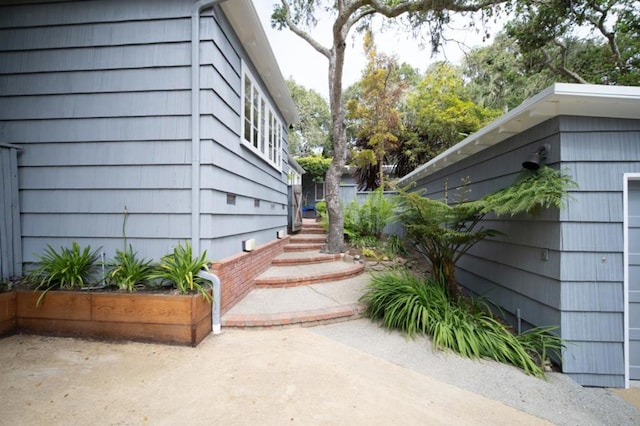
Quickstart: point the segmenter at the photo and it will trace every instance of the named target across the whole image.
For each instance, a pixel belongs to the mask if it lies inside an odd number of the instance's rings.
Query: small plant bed
[[[543,377],[550,358],[560,360],[564,341],[553,332],[557,327],[534,328],[518,335],[499,318],[494,315],[488,304],[481,299],[464,295],[455,277],[455,264],[475,244],[485,238],[500,235],[497,231],[479,225],[486,214],[504,215],[531,214],[549,207],[560,208],[569,188],[576,186],[572,180],[561,172],[545,167],[535,172],[524,172],[512,185],[477,200],[469,201],[465,199],[467,182],[463,180],[457,203],[449,204],[448,200],[431,200],[420,193],[400,190],[396,217],[403,224],[409,244],[430,264],[431,272],[418,274],[405,268],[376,273],[362,298],[366,315],[375,320],[380,320],[386,327],[399,329],[408,335],[422,334],[431,336],[435,348],[454,351],[469,358],[487,358],[514,365],[537,377]]]
[[[365,314],[372,319],[381,321],[385,327],[398,329],[411,336],[418,334],[431,336],[434,348],[442,350],[451,350],[463,356],[471,358],[486,358],[514,365],[537,377],[544,377],[545,365],[551,356],[559,357],[559,352],[563,346],[561,339],[552,334],[554,327],[534,328],[516,336],[510,328],[493,316],[487,304],[480,299],[472,297],[461,297],[454,302],[448,297],[446,284],[430,278],[420,278],[406,270],[399,270],[375,275],[362,298],[366,307]]]
[[[163,257],[158,265],[152,265],[150,261],[138,258],[131,245],[122,250],[117,250],[114,259],[102,265],[98,261],[98,250],[92,251],[90,247],[81,247],[74,242],[71,248],[56,250],[48,245],[36,268],[27,273],[16,294],[16,325],[19,330],[40,334],[82,337],[124,339],[195,346],[212,331],[211,316],[212,291],[207,281],[198,276],[199,271],[207,268],[206,252],[198,257],[194,257],[189,243],[177,244],[172,253]],[[101,276],[102,267],[106,273]]]

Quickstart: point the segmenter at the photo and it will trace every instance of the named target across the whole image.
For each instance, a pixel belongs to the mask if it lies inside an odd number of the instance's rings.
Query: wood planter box
[[[16,326],[16,291],[6,292],[0,293],[0,336],[13,332]]]
[[[36,303],[42,292],[16,291],[16,307],[17,329],[37,334],[44,334],[61,336],[120,339],[197,346],[212,330],[212,305],[199,294],[187,295],[61,291],[49,291],[36,307]]]

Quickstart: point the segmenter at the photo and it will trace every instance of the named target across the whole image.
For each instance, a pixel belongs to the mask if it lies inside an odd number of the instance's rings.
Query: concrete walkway
[[[0,425],[83,425],[87,424],[224,425],[542,425],[623,425],[640,424],[640,412],[609,390],[582,388],[562,374],[552,373],[547,381],[528,376],[515,368],[493,362],[464,359],[453,354],[433,351],[427,339],[408,340],[399,333],[386,331],[364,319],[310,328],[227,329],[219,336],[210,335],[196,348],[137,343],[116,343],[36,336],[18,335],[0,340]]]
[[[548,422],[501,403],[359,351],[303,328],[270,330],[230,330],[219,336],[206,338],[197,348],[174,347],[135,343],[109,343],[34,336],[13,336],[0,341],[0,392],[2,398],[0,425],[76,425],[95,424],[212,425],[278,425],[289,424],[312,425],[414,425],[423,424],[462,425],[542,425]]]

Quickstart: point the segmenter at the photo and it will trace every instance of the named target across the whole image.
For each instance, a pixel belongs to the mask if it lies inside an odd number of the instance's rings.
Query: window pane
[[[245,74],[244,76],[245,80],[244,85],[244,117],[243,138],[250,142],[251,140],[251,94],[252,92],[251,83],[248,76]]]
[[[264,99],[261,99],[261,121],[262,127],[261,125],[260,140],[260,145],[259,149],[261,153],[265,154],[265,144],[266,134],[268,130],[267,119],[267,117],[265,113],[265,103]]]
[[[273,125],[273,115],[272,111],[269,111],[269,136],[268,140],[269,144],[268,149],[268,156],[269,160],[273,161],[273,154],[274,136],[274,131],[275,129]]]
[[[253,93],[253,114],[252,118],[253,132],[252,144],[253,142],[254,147],[258,148],[259,136],[259,131],[258,127],[259,123],[259,111],[258,107],[259,103],[259,95],[256,88],[254,86]]]

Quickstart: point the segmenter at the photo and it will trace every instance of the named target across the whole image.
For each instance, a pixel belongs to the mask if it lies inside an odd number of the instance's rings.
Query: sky
[[[315,90],[328,100],[328,60],[314,49],[309,44],[287,29],[279,31],[271,28],[270,17],[273,6],[278,0],[253,0],[254,4],[279,65],[284,79],[292,77],[297,83],[309,89]],[[374,33],[375,41],[379,51],[389,55],[397,55],[400,62],[406,62],[423,72],[435,61],[446,59],[453,63],[459,63],[463,57],[464,51],[461,46],[469,47],[482,45],[482,37],[470,30],[462,30],[462,24],[458,24],[449,34],[449,38],[455,38],[457,42],[446,43],[441,53],[432,58],[430,46],[420,46],[420,42],[412,38],[409,33],[387,31]],[[361,38],[356,37],[349,40],[345,62],[343,84],[345,88],[359,80],[365,64]],[[330,20],[324,19],[319,22],[318,30],[313,33],[314,38],[330,48]],[[350,36],[357,32],[352,29]]]

